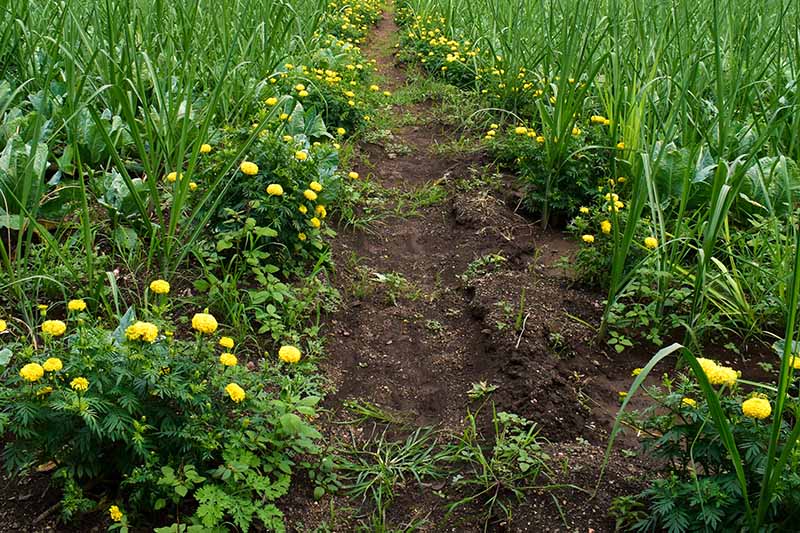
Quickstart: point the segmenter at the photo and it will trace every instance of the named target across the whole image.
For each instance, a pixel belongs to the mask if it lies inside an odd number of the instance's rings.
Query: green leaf
[[[112,334],[112,337],[117,344],[121,345],[125,343],[126,339],[125,331],[136,319],[135,311],[133,307],[130,307],[120,320],[119,324]]]
[[[300,433],[303,428],[304,424],[301,418],[295,414],[291,413],[287,413],[280,417],[279,419],[282,429],[288,433],[296,435]]]
[[[12,356],[12,354],[11,350],[7,348],[3,348],[0,352],[0,366],[4,366],[8,364]]]

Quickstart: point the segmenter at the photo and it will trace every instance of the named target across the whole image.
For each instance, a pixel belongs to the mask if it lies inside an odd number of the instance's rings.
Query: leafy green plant
[[[369,500],[372,506],[373,524],[383,530],[386,526],[386,512],[398,491],[411,482],[422,484],[424,480],[440,480],[446,475],[442,463],[444,456],[438,449],[438,441],[436,433],[428,428],[419,428],[402,441],[393,441],[388,439],[385,430],[376,436],[377,426],[374,426],[372,436],[361,445],[354,443],[338,466],[345,480],[345,487],[351,495],[360,498],[363,503]]]
[[[105,330],[86,314],[84,301],[70,302],[70,324],[55,320],[41,322],[44,344],[27,344],[20,337],[7,344],[14,355],[4,362],[6,378],[0,389],[0,431],[9,440],[2,453],[6,468],[14,474],[52,460],[65,478],[66,517],[88,508],[80,489],[100,481],[124,488],[122,500],[128,501],[126,519],[163,520],[169,515],[182,520],[180,510],[189,496],[198,503],[196,514],[188,522],[218,527],[229,517],[244,530],[256,518],[273,529],[281,526],[283,517],[273,503],[287,492],[298,457],[317,454],[319,434],[307,420],[315,415],[318,397],[299,397],[288,391],[266,392],[261,372],[248,370],[234,355],[214,348],[217,323],[210,315],[199,313],[191,320],[195,332],[175,339],[176,326],[166,318],[166,307],[155,305],[140,311],[152,322],[137,321],[131,308],[114,331]]]
[[[542,447],[538,436],[539,430],[535,424],[517,415],[504,412],[496,412],[493,404],[492,417],[493,436],[487,441],[479,431],[477,423],[477,413],[467,413],[467,427],[454,444],[447,446],[448,461],[463,466],[463,473],[455,474],[453,483],[467,495],[448,506],[448,515],[467,505],[475,503],[480,506],[480,516],[486,531],[490,522],[496,518],[496,513],[502,513],[507,520],[511,515],[511,502],[523,500],[526,492],[536,487],[540,476],[549,477],[548,456]]]

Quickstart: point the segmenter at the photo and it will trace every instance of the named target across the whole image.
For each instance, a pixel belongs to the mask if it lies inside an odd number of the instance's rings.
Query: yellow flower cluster
[[[282,196],[284,193],[283,187],[279,184],[271,184],[267,187],[266,191],[268,195],[273,196]]]
[[[192,319],[192,328],[200,332],[207,334],[212,334],[217,330],[218,326],[217,321],[213,315],[206,313],[196,313]]]
[[[138,321],[128,327],[125,332],[126,338],[130,341],[136,341],[140,340],[152,343],[157,339],[159,330],[156,325],[148,322]]]
[[[119,522],[123,519],[123,514],[119,507],[116,505],[112,505],[109,509],[110,518],[115,522]]]
[[[243,161],[240,165],[240,171],[246,175],[250,175],[250,176],[258,174],[260,168],[256,164],[248,161]]]
[[[84,300],[80,299],[73,299],[68,302],[67,307],[68,310],[74,312],[80,312],[86,310],[87,306]]]
[[[58,358],[48,358],[42,365],[43,369],[47,372],[51,372],[60,371],[63,367],[62,361]]]
[[[158,279],[151,282],[149,286],[150,290],[154,293],[159,294],[168,294],[170,290],[170,285],[166,280]]]
[[[281,360],[287,363],[293,364],[298,362],[301,357],[301,353],[299,349],[293,346],[289,345],[285,345],[280,348],[278,355]]]
[[[78,377],[73,379],[70,383],[71,388],[77,391],[84,392],[88,390],[89,384],[87,379],[83,377]]]
[[[225,390],[228,394],[231,400],[236,403],[240,403],[245,399],[246,395],[244,389],[236,383],[229,383],[225,388]]]
[[[219,362],[224,366],[232,367],[237,365],[238,361],[235,355],[231,353],[226,352],[221,354],[219,358]]]
[[[743,402],[741,406],[742,412],[745,416],[756,419],[764,419],[770,416],[772,409],[769,401],[764,395],[757,394]]]
[[[219,345],[223,347],[228,349],[232,349],[235,345],[234,340],[230,337],[225,336],[221,337],[219,341]]]
[[[57,337],[63,335],[66,331],[66,325],[63,321],[59,320],[47,320],[42,323],[41,328],[42,332],[46,335],[53,337]]]
[[[28,363],[21,368],[19,374],[22,378],[30,382],[34,382],[40,379],[44,374],[44,369],[40,364],[36,363]]]
[[[739,377],[739,373],[732,368],[718,365],[717,363],[709,359],[703,358],[697,358],[697,361],[703,370],[709,382],[713,385],[717,386],[724,385],[732,388],[736,383]]]

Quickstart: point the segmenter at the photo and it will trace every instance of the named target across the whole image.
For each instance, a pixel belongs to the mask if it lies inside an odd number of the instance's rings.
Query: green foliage
[[[373,507],[373,531],[376,526],[383,530],[386,526],[386,510],[394,499],[398,489],[413,481],[421,485],[423,479],[434,480],[442,479],[446,474],[442,464],[444,453],[438,449],[438,440],[435,433],[428,428],[419,428],[402,441],[394,441],[387,439],[385,431],[375,436],[376,426],[371,437],[363,444],[353,446],[338,466],[345,481],[345,487],[351,495],[361,498],[362,502],[370,501]]]
[[[496,412],[493,405],[492,418],[493,436],[487,441],[477,428],[477,413],[467,413],[467,426],[462,435],[446,449],[447,461],[463,467],[462,472],[454,476],[454,485],[464,492],[464,497],[448,506],[448,515],[466,505],[476,503],[480,505],[480,515],[486,531],[490,521],[497,518],[496,514],[501,512],[506,519],[510,519],[512,502],[523,500],[527,491],[536,487],[540,476],[549,477],[548,456],[544,450],[538,437],[539,430],[535,424],[513,413]]]
[[[646,387],[645,392],[655,401],[645,411],[628,414],[628,420],[645,435],[643,442],[644,452],[668,465],[664,478],[654,479],[649,487],[639,496],[639,500],[646,503],[649,512],[638,520],[634,530],[641,531],[665,530],[678,532],[707,530],[712,531],[731,531],[748,520],[740,484],[731,468],[731,458],[719,436],[718,429],[712,421],[708,404],[703,399],[704,394],[696,382],[684,375],[672,380],[665,376],[660,387]],[[742,401],[748,397],[738,387],[720,394],[720,406],[729,423],[741,457],[744,475],[748,485],[756,486],[763,476],[770,433],[768,424],[742,415]],[[800,480],[792,466],[785,465],[769,506],[765,524],[779,525],[800,503],[797,496]],[[781,441],[788,439],[791,428],[783,421],[781,432]]]
[[[194,499],[198,506],[193,520],[211,529],[231,520],[244,530],[256,519],[271,529],[282,529],[282,516],[273,503],[287,493],[300,456],[307,468],[315,468],[306,459],[319,453],[316,441],[321,436],[307,420],[315,416],[318,396],[299,396],[276,381],[271,393],[264,388],[271,374],[247,369],[243,362],[230,367],[220,364],[214,338],[196,332],[182,340],[171,332],[182,329],[163,317],[164,307],[143,310],[161,332],[151,341],[130,340],[135,327],[133,309],[128,312],[114,331],[105,330],[83,312],[71,317],[67,335],[55,337],[45,334],[45,344],[34,346],[15,341],[9,346],[15,355],[7,364],[7,378],[0,389],[0,430],[8,442],[3,451],[4,466],[14,474],[44,462],[55,461],[65,485],[63,512],[67,519],[93,506],[80,492],[85,484],[111,480],[122,489],[129,514],[163,521]],[[40,377],[24,377],[19,368],[33,361],[49,369]],[[234,383],[246,392],[242,400],[227,391]],[[59,359],[60,365],[48,367],[47,359]],[[81,377],[88,381],[85,390],[79,383]]]

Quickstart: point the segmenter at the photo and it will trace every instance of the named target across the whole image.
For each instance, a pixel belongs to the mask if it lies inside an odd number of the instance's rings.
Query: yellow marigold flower
[[[223,366],[227,366],[231,367],[236,365],[238,361],[235,355],[231,353],[225,352],[220,355],[219,361]]]
[[[203,154],[207,154],[211,152],[212,148],[210,144],[205,143],[203,144],[202,144],[200,148],[199,153]]]
[[[19,372],[19,376],[30,382],[34,382],[40,379],[44,374],[44,369],[40,364],[36,363],[28,363],[21,368]]]
[[[577,136],[581,134],[581,130],[577,127],[574,127],[572,130],[572,134],[573,136]]]
[[[370,84],[369,90],[373,92],[378,92],[380,89],[381,88],[377,85],[373,85],[375,84],[371,85]]]
[[[158,327],[154,324],[142,321],[138,321],[126,328],[125,334],[128,340],[133,341],[140,340],[152,343],[155,341],[158,335]]]
[[[686,397],[683,397],[681,401],[682,405],[694,408],[696,408],[697,404],[697,403],[694,399]]]
[[[298,239],[301,241],[305,241],[307,238],[306,234],[301,232],[299,233],[298,234]]]
[[[319,228],[321,225],[321,221],[316,217],[312,217],[309,222],[311,226],[312,226],[315,228]]]
[[[628,394],[626,391],[619,391],[618,394],[619,398],[622,399],[626,398]]]
[[[318,205],[317,207],[316,205],[315,213],[322,219],[326,218],[327,213],[326,209],[324,205]]]
[[[295,154],[295,158],[299,161],[305,161],[308,157],[308,153],[304,151],[297,151]]]
[[[7,330],[8,329],[7,322],[4,320],[0,319],[0,332],[3,332]]]
[[[623,209],[624,207],[624,203],[621,201],[618,200],[614,202],[614,206],[616,210]]]
[[[518,135],[526,135],[528,131],[526,127],[522,126],[518,126],[514,128],[514,133]]]
[[[717,367],[716,363],[712,360],[705,358],[697,358],[697,361],[703,371],[707,376]]]
[[[280,120],[282,121],[286,121],[289,117],[290,116],[286,113],[282,113],[279,117]]]
[[[300,214],[306,214],[307,212],[307,208],[305,205],[301,205],[298,207],[298,211],[302,213]]]
[[[266,99],[265,102],[268,106],[274,106],[278,103],[278,99],[275,97],[270,97]]]
[[[89,383],[87,379],[83,377],[77,377],[70,382],[70,387],[75,390],[85,392],[89,388]]]
[[[720,366],[716,366],[707,375],[709,382],[713,385],[725,385],[729,387],[733,387],[738,379],[739,375],[737,371],[729,367]]]
[[[190,192],[195,192],[193,191],[197,190],[198,186],[196,182],[190,182],[188,186]]]
[[[617,178],[618,183],[622,184],[626,182],[626,178],[623,176],[621,176]]]
[[[344,128],[340,127],[336,129],[338,135],[342,136],[346,134],[346,130]]]
[[[157,294],[168,294],[170,290],[170,284],[166,281],[162,279],[158,279],[151,282],[149,286],[151,291]]]
[[[359,173],[355,172],[356,171],[352,171],[348,173],[348,177],[355,180],[355,179],[359,179]]]
[[[651,236],[644,239],[644,243],[645,247],[651,250],[652,250],[658,247],[658,240],[654,237]]]
[[[311,201],[315,201],[317,198],[317,194],[313,191],[309,189],[308,189],[304,191],[304,196],[307,200]]]
[[[221,337],[218,344],[223,347],[228,349],[232,349],[233,348],[235,344],[233,339],[232,338],[227,336],[222,336],[224,337]]]
[[[246,395],[244,390],[236,383],[229,383],[225,388],[225,390],[233,401],[236,403],[240,403],[244,400]]]
[[[280,184],[271,184],[267,187],[266,192],[271,196],[281,196],[284,194],[284,190]]]
[[[601,231],[605,234],[609,234],[611,233],[612,225],[610,221],[606,220],[605,220],[600,223]]]
[[[207,334],[213,334],[219,326],[214,316],[208,313],[196,313],[192,319],[192,327],[199,332]]]
[[[293,136],[289,135],[284,135],[281,139],[285,142],[290,142],[294,140]]]
[[[304,90],[307,88],[302,84],[298,84],[294,87],[295,89],[295,90],[299,92]]]
[[[304,90],[298,92],[298,97],[303,98],[308,96],[309,95],[308,91]]]
[[[383,91],[383,96],[388,97],[389,97],[393,94],[389,91]]]
[[[293,346],[289,345],[285,345],[280,348],[278,355],[281,360],[287,363],[293,364],[298,362],[301,357],[301,353],[299,349]]]
[[[625,148],[625,143],[622,141],[621,141],[615,146],[620,150],[624,150]]]
[[[590,121],[594,124],[604,124],[607,119],[605,117],[597,115],[593,115],[592,117],[591,115]]]
[[[756,419],[764,419],[770,416],[772,411],[770,403],[765,397],[755,396],[742,403],[742,411],[745,416]]]
[[[67,307],[69,311],[75,311],[79,312],[85,310],[87,306],[84,300],[80,299],[73,299],[68,302]]]
[[[632,371],[631,375],[635,377],[636,376],[637,376],[641,373],[643,369],[641,368],[636,368]]]
[[[321,192],[323,189],[322,185],[318,182],[317,181],[313,181],[309,184],[309,188],[315,192]]]
[[[42,365],[44,371],[49,372],[60,371],[63,367],[62,361],[58,358],[48,358]]]
[[[590,209],[587,207],[581,207],[580,206],[579,211],[581,214],[588,214],[590,213]]]
[[[63,321],[59,320],[47,320],[42,323],[41,328],[42,332],[47,335],[54,337],[60,336],[64,334],[66,330],[66,325]]]
[[[259,171],[258,166],[254,163],[247,161],[243,161],[240,166],[240,170],[247,175],[256,175]]]
[[[582,238],[583,242],[590,244],[594,243],[595,238],[594,237],[593,235],[590,235],[586,234],[588,235],[583,235]]]
[[[183,173],[179,174],[176,172],[171,172],[167,174],[166,179],[168,182],[172,182],[173,183],[182,178],[182,174]]]
[[[119,507],[117,505],[113,505],[109,508],[109,512],[111,519],[115,522],[119,522],[123,519],[123,514]]]

